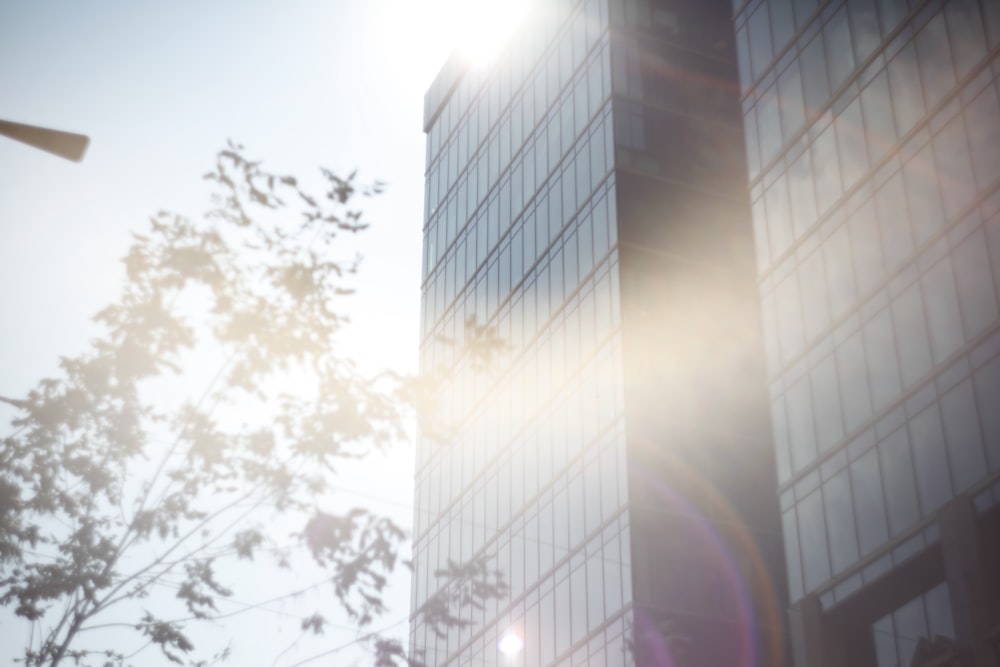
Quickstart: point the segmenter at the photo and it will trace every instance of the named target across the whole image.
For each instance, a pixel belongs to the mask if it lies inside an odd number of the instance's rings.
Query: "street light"
[[[77,162],[81,161],[89,144],[89,137],[83,135],[23,124],[0,120],[0,135],[10,138],[69,160]]]

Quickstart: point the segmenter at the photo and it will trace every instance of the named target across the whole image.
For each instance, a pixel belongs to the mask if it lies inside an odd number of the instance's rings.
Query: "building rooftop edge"
[[[467,66],[459,51],[455,49],[444,63],[426,93],[424,99],[424,108],[423,129],[425,134],[439,115],[443,107],[449,99],[455,88],[467,70]]]

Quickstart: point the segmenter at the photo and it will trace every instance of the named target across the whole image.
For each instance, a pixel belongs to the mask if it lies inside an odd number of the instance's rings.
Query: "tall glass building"
[[[787,603],[752,225],[747,189],[732,13],[730,0],[550,0],[538,2],[492,66],[474,69],[455,56],[445,65],[426,96],[427,163],[421,344],[421,369],[440,383],[438,399],[418,446],[410,651],[432,665],[781,665],[786,639],[781,621]],[[439,631],[417,613],[449,584],[436,574],[450,565],[479,559],[506,575],[510,594],[462,610],[470,622]],[[516,655],[503,654],[497,643],[510,634],[524,643]]]
[[[797,666],[1000,665],[1000,318],[1000,3],[995,0],[736,0],[734,6],[756,246],[790,596],[792,640]]]

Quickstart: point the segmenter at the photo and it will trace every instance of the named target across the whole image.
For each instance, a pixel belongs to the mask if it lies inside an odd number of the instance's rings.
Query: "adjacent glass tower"
[[[457,56],[447,63],[426,96],[427,163],[421,350],[422,370],[440,383],[437,402],[418,445],[411,650],[431,665],[779,665],[783,654],[784,573],[748,195],[730,0],[689,0],[667,3],[632,0],[550,0],[536,5],[493,66],[470,68]],[[505,598],[462,610],[471,622],[438,633],[417,612],[447,584],[434,573],[478,558],[505,575],[511,590]],[[501,654],[497,642],[509,632],[523,638],[523,649],[513,657]]]
[[[734,3],[752,203],[790,596],[792,636],[797,667],[930,664],[999,665],[1000,461],[1000,284],[1000,3],[993,0],[738,0]]]

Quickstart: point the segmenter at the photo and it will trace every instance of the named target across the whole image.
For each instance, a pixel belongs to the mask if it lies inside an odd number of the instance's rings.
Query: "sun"
[[[457,35],[458,50],[472,66],[485,66],[491,63],[513,30],[528,12],[529,0],[461,0],[453,4],[455,13],[453,25]]]

